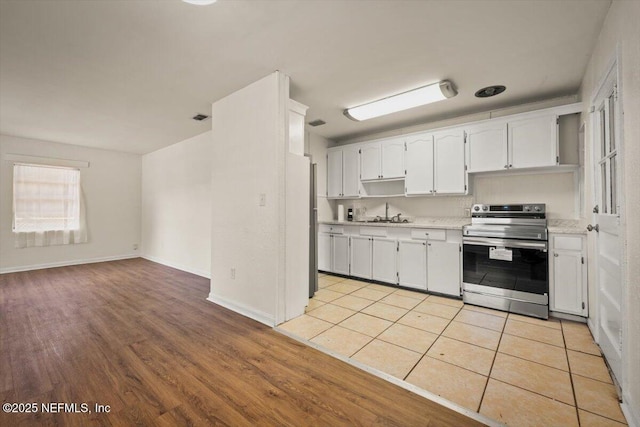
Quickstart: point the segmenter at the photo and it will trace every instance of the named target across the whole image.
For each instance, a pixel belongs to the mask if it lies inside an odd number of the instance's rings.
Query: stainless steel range
[[[541,318],[548,319],[549,283],[547,222],[544,204],[525,204],[489,205],[477,204],[472,207],[472,224],[463,228],[463,300],[467,303]]]

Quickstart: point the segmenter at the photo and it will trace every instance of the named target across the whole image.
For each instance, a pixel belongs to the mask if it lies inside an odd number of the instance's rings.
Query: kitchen
[[[211,413],[228,423],[329,424],[438,424],[436,405],[484,424],[591,425],[640,425],[638,253],[640,225],[631,218],[638,207],[639,111],[638,2],[622,0],[497,1],[251,2],[179,0],[163,2],[1,2],[0,209],[0,273],[4,327],[14,338],[2,350],[4,395],[65,397],[53,376],[23,374],[52,372],[52,365],[78,380],[71,392],[96,400],[105,389],[118,404],[131,381],[139,405],[123,401],[108,421],[131,421],[138,414],[150,424],[188,412],[211,422]],[[13,238],[12,167],[17,161],[79,167],[88,202],[89,242],[41,248],[17,248]],[[357,108],[419,90],[439,93],[440,101],[365,120]],[[43,334],[30,319],[64,318],[72,335]],[[107,383],[93,375],[78,375],[77,359],[112,368]],[[55,288],[57,275],[86,300],[69,304]],[[168,383],[167,376],[147,368],[162,359],[184,378]],[[314,187],[319,234],[310,229],[309,196]],[[318,247],[318,269],[309,267],[309,247]],[[72,350],[71,357],[47,357],[60,346]],[[309,162],[316,164],[316,186],[308,185]],[[80,337],[94,337],[103,346],[81,345]],[[225,377],[224,389],[208,380]]]

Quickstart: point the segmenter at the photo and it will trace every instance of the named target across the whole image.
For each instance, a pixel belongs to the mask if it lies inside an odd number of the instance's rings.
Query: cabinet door
[[[582,255],[581,251],[554,250],[551,261],[553,268],[552,276],[553,284],[551,303],[551,310],[571,314],[586,316],[586,296],[583,292],[583,272]]]
[[[361,146],[360,149],[360,180],[376,180],[381,178],[380,167],[381,169],[380,156],[380,143],[374,143]]]
[[[461,288],[460,249],[460,243],[455,243],[439,242],[429,241],[427,248],[427,257],[428,291],[459,297]]]
[[[507,123],[490,123],[477,126],[470,127],[466,129],[467,135],[467,158],[468,172],[494,171],[508,168],[507,145]]]
[[[427,290],[427,280],[426,273],[427,265],[426,242],[422,241],[401,241],[398,242],[398,277],[399,285],[402,286],[424,290]]]
[[[318,270],[322,271],[331,272],[331,235],[327,233],[318,233]]]
[[[381,142],[381,177],[385,179],[396,178],[401,178],[405,176],[404,169],[404,138],[388,140]]]
[[[509,158],[509,166],[515,168],[537,167],[544,166],[552,166],[557,164],[558,148],[557,123],[557,117],[556,114],[508,122]]]
[[[343,177],[342,186],[342,193],[344,197],[359,197],[359,188],[360,184],[359,175],[359,147],[354,146],[352,147],[344,147],[342,151],[342,164],[343,168],[342,179]]]
[[[432,193],[434,187],[433,162],[433,135],[417,135],[407,139],[406,144],[405,162],[407,172],[405,180],[405,193],[408,195],[421,194],[428,194]]]
[[[332,271],[338,274],[349,275],[349,237],[345,235],[333,235],[331,244],[332,266]]]
[[[368,279],[372,279],[372,241],[370,237],[362,236],[351,236],[350,263],[350,274],[353,276]]]
[[[397,251],[396,246],[397,242],[393,239],[375,238],[374,237],[372,247],[372,278],[379,281],[397,284],[397,279],[396,256]]]
[[[337,198],[342,196],[342,175],[343,171],[342,160],[342,150],[330,150],[327,155],[328,159],[327,170],[327,197],[332,198]]]
[[[464,129],[453,129],[449,131],[434,134],[434,192],[446,194],[464,194],[466,191],[465,154],[464,133]]]

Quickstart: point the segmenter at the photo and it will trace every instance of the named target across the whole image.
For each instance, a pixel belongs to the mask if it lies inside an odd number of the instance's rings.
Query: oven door
[[[464,237],[463,242],[463,281],[467,289],[483,290],[495,294],[518,298],[524,298],[540,304],[547,304],[549,291],[548,270],[547,241],[541,241],[471,237]]]

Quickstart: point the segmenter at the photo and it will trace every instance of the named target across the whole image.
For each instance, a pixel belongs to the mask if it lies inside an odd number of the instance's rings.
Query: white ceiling
[[[199,123],[189,119],[196,113],[209,113],[211,103],[278,69],[292,77],[291,97],[309,106],[308,121],[320,118],[328,123],[312,131],[336,141],[392,128],[576,93],[611,0],[473,0],[469,1],[365,0],[255,0],[251,1],[221,0],[210,6],[192,6],[177,0],[77,1],[0,0],[0,133],[59,142],[141,153],[149,152],[209,130],[211,121]],[[353,122],[342,115],[342,109],[447,78],[458,87],[459,95],[449,100],[364,122]],[[491,84],[504,84],[508,90],[495,98],[481,100],[472,96],[477,89]]]

